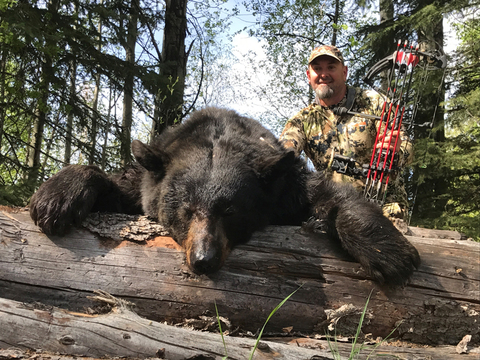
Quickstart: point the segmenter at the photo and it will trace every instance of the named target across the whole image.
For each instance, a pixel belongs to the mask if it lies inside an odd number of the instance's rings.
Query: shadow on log
[[[470,344],[478,345],[480,341],[480,261],[480,243],[456,239],[440,239],[436,233],[410,229],[419,236],[407,236],[420,252],[422,264],[407,286],[400,288],[381,287],[370,280],[359,265],[348,258],[321,234],[314,236],[304,234],[300,227],[270,227],[256,234],[250,242],[234,250],[221,271],[209,277],[192,275],[183,263],[184,257],[177,244],[167,236],[155,236],[163,230],[148,219],[109,214],[95,214],[85,225],[103,236],[96,235],[85,229],[74,229],[65,237],[49,237],[39,231],[26,212],[14,213],[0,212],[0,297],[28,303],[36,302],[80,312],[94,305],[86,298],[97,288],[136,304],[135,310],[137,314],[148,319],[174,324],[215,314],[215,301],[220,315],[229,319],[235,328],[256,332],[277,304],[295,290],[300,289],[269,322],[266,331],[279,333],[286,328],[293,333],[324,335],[329,325],[335,324],[337,335],[350,336],[354,333],[367,298],[372,293],[362,331],[383,338],[396,328],[394,336],[398,339],[419,344],[456,345],[466,335],[472,335]]]

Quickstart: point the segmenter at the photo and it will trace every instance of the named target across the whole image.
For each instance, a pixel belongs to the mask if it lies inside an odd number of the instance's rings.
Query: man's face
[[[315,92],[318,99],[329,99],[342,94],[343,98],[343,91],[345,88],[345,83],[347,76],[347,67],[337,60],[329,56],[319,56],[311,62],[307,70],[307,77],[312,88]]]

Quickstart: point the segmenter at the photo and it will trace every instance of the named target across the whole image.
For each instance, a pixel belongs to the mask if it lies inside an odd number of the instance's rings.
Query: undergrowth
[[[358,342],[360,337],[362,327],[365,317],[372,292],[372,290],[366,301],[365,305],[361,314],[355,335],[352,342],[350,354],[349,354],[348,358],[342,358],[338,346],[336,332],[335,332],[334,336],[327,334],[328,345],[334,359],[337,360],[358,360],[362,351],[372,348],[370,352],[364,360],[369,360],[372,356],[382,356],[374,354],[375,350],[387,340],[397,329],[400,324],[385,338],[380,342],[374,345],[375,346],[368,345],[364,342],[358,346]],[[301,286],[284,299],[271,311],[257,337],[255,344],[249,357],[249,360],[252,360],[255,352],[262,337],[265,328],[270,319],[300,288]],[[228,360],[228,355],[227,346],[221,325],[220,317],[218,313],[216,302],[215,304],[216,315],[225,353],[221,360]],[[333,342],[331,339],[333,336]]]

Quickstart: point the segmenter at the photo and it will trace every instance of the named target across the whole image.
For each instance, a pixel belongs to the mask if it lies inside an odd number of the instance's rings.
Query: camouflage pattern
[[[365,179],[358,179],[335,172],[331,168],[334,155],[339,154],[356,160],[359,167],[370,162],[378,125],[378,121],[350,115],[339,116],[334,114],[330,108],[324,107],[315,103],[308,106],[287,121],[280,138],[285,148],[292,148],[298,157],[303,151],[312,162],[317,171],[323,171],[336,182],[347,182],[362,190],[365,183]],[[355,100],[351,111],[381,116],[383,101],[375,91],[356,89]],[[397,176],[396,178],[390,177],[387,194],[386,203],[399,202],[401,209],[407,209],[408,204],[402,176]],[[401,152],[408,156],[412,148],[407,143],[406,133],[401,132],[402,146]],[[346,97],[339,103],[332,107],[346,106]]]
[[[313,60],[320,56],[326,55],[334,58],[339,61],[344,65],[344,59],[339,49],[334,46],[328,45],[323,45],[312,50],[308,63],[310,64]]]

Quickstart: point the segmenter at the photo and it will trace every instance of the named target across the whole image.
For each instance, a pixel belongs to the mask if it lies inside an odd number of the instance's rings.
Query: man
[[[312,162],[317,171],[324,171],[336,182],[349,182],[359,189],[363,189],[366,179],[358,179],[334,172],[332,166],[334,155],[342,155],[349,158],[353,158],[360,165],[369,164],[376,136],[379,121],[347,114],[340,116],[334,114],[333,109],[341,107],[346,108],[350,111],[373,115],[380,115],[383,103],[379,95],[372,91],[363,91],[346,85],[348,70],[340,51],[334,46],[325,45],[314,49],[310,55],[307,71],[307,77],[310,85],[315,93],[315,102],[302,110],[293,117],[287,121],[280,138],[286,148],[292,148],[298,157],[303,150]],[[401,176],[390,179],[384,212],[387,217],[402,218],[406,215],[407,199]],[[401,131],[395,150],[407,158],[411,151],[407,142],[401,142],[407,138]],[[386,149],[389,137],[392,136],[391,144],[395,144],[399,131],[393,131],[383,144]]]

